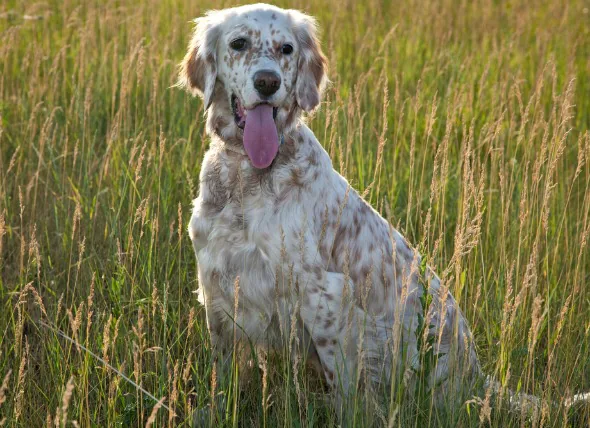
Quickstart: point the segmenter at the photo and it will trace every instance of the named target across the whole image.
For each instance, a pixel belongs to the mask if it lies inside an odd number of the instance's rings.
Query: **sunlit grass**
[[[206,409],[220,395],[228,404],[206,416],[214,425],[321,426],[339,423],[321,382],[285,355],[271,357],[263,370],[254,370],[240,393],[238,368],[216,379],[202,307],[196,302],[196,262],[186,230],[191,200],[196,196],[200,163],[207,147],[201,102],[172,87],[191,32],[190,20],[207,10],[234,3],[206,1],[51,1],[35,3],[7,0],[0,8],[0,426],[38,426],[47,423],[105,426],[186,423],[195,409]],[[574,392],[590,390],[590,165],[590,14],[584,1],[465,1],[327,2],[277,2],[316,15],[322,28],[323,47],[329,59],[331,83],[321,109],[309,123],[333,160],[333,164],[372,204],[428,256],[471,323],[484,370],[515,391],[519,389],[555,403],[526,423],[560,426],[567,422],[563,401]],[[362,397],[356,402],[354,425],[477,425],[491,417],[493,426],[518,425],[523,421],[499,408],[495,396],[446,414],[410,405],[399,396],[377,406],[382,397]],[[52,325],[101,358],[102,362],[41,324]],[[110,364],[134,382],[127,381],[103,364]]]

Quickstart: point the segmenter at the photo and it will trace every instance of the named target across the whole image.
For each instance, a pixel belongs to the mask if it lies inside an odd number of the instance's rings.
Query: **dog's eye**
[[[243,51],[247,46],[247,40],[243,38],[239,38],[230,42],[230,47],[233,49],[237,51]]]
[[[282,53],[286,55],[288,55],[292,53],[293,51],[293,46],[290,44],[284,44],[282,47]]]

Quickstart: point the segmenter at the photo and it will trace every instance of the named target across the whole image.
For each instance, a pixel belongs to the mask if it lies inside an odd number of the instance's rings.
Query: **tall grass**
[[[231,2],[196,1],[52,0],[37,3],[7,0],[0,7],[0,426],[81,425],[173,425],[187,423],[195,409],[208,425],[325,426],[338,421],[320,382],[287,356],[273,357],[239,389],[240,368],[218,378],[210,351],[203,310],[196,301],[196,263],[186,231],[191,199],[196,196],[200,163],[206,147],[201,103],[171,87],[191,32],[190,20],[208,9],[230,6]],[[563,400],[573,392],[590,390],[590,164],[590,6],[585,1],[450,1],[280,1],[279,5],[302,9],[319,18],[332,81],[321,109],[309,123],[336,166],[369,201],[427,255],[471,323],[484,370],[509,388],[535,394],[549,404],[531,420],[508,415],[490,393],[465,405],[453,422],[464,426],[490,422],[497,426],[524,424],[560,426],[568,421]],[[354,424],[399,426],[446,425],[452,420],[425,408],[409,412],[396,397],[386,406],[372,406],[369,398],[355,407]]]

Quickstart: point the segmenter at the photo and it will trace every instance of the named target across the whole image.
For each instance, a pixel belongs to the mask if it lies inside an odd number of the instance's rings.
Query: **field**
[[[196,300],[196,262],[186,230],[193,198],[197,196],[199,167],[206,148],[202,102],[173,87],[192,29],[191,20],[211,8],[228,7],[232,2],[172,0],[41,1],[4,0],[0,7],[0,426],[157,426],[188,425],[194,410],[212,426],[329,426],[339,423],[322,383],[287,357],[275,356],[240,389],[239,370],[217,380],[202,308]],[[590,4],[584,1],[492,0],[324,1],[278,1],[278,5],[301,9],[319,19],[331,82],[319,111],[308,122],[332,158],[334,167],[426,255],[458,301],[472,327],[483,369],[507,387],[539,396],[545,403],[541,411],[523,418],[506,411],[505,401],[489,394],[450,412],[436,412],[428,401],[416,404],[397,394],[375,409],[375,398],[359,392],[350,426],[447,426],[508,425],[559,426],[576,422],[564,407],[567,396],[590,389]],[[211,403],[226,403],[225,408],[207,412]]]

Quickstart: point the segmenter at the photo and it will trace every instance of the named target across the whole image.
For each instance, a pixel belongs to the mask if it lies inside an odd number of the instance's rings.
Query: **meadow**
[[[322,382],[287,357],[275,356],[240,389],[239,370],[217,379],[202,307],[196,302],[196,262],[186,229],[193,199],[197,194],[200,164],[207,145],[201,101],[173,87],[192,29],[191,20],[208,9],[232,6],[231,1],[143,0],[52,0],[37,2],[5,0],[0,4],[0,426],[187,426],[196,409],[206,426],[333,426],[339,423]],[[425,255],[452,292],[472,326],[482,367],[505,387],[539,396],[545,404],[533,416],[521,417],[506,411],[505,397],[484,395],[447,414],[395,394],[375,410],[375,398],[359,392],[350,426],[559,426],[589,423],[588,410],[574,421],[564,406],[568,395],[590,389],[590,4],[586,1],[508,0],[400,0],[278,1],[276,5],[300,9],[318,18],[331,81],[320,109],[308,122],[341,173]],[[225,408],[207,410],[224,396]]]

